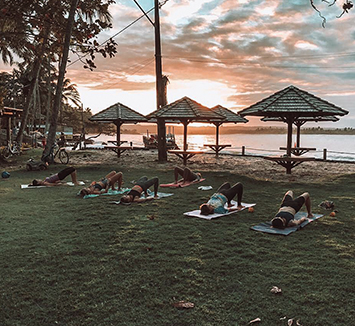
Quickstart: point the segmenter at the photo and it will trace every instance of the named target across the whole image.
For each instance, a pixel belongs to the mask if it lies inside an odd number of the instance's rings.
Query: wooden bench
[[[219,152],[225,148],[227,147],[231,147],[231,144],[204,144],[204,146],[209,147],[210,147],[214,152],[215,150],[216,156],[218,156]]]
[[[292,147],[291,149],[291,153],[296,156],[300,156],[310,151],[316,151],[316,148],[300,147]],[[287,152],[287,147],[280,147],[280,150],[286,150]]]
[[[174,154],[183,159],[183,164],[186,165],[188,159],[189,159],[198,154],[203,154],[207,151],[201,150],[168,150],[168,153]]]
[[[286,168],[286,172],[287,174],[291,174],[292,167],[293,168],[297,166],[303,162],[310,161],[315,161],[315,158],[305,157],[297,157],[279,156],[274,156],[270,157],[265,157],[263,158],[277,163]]]

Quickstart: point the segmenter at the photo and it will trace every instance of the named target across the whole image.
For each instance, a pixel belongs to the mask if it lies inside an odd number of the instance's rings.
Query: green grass
[[[279,320],[284,317],[300,319],[302,325],[350,325],[355,318],[354,279],[354,210],[355,176],[340,178],[331,183],[311,184],[263,182],[222,171],[218,172],[204,173],[205,185],[211,185],[216,189],[223,181],[242,182],[245,188],[244,202],[257,202],[254,214],[244,211],[211,221],[184,217],[183,212],[196,209],[213,191],[198,191],[195,186],[174,190],[164,188],[164,192],[173,192],[175,196],[148,203],[127,206],[113,205],[108,202],[119,198],[110,196],[83,200],[75,196],[79,187],[61,187],[20,190],[20,185],[59,171],[62,166],[56,165],[44,172],[29,172],[22,170],[11,170],[11,178],[0,181],[0,325],[190,325],[245,325],[254,318],[261,317],[263,325],[286,325],[288,320]],[[284,193],[287,189],[293,189],[295,194],[310,191],[314,212],[322,212],[317,206],[323,199],[333,200],[339,212],[333,218],[326,212],[324,217],[310,224],[304,229],[285,237],[250,231],[250,226],[272,218]],[[79,180],[95,180],[113,169],[122,169],[126,186],[142,175],[150,177],[157,175],[162,183],[172,182],[172,171],[152,171],[116,166],[79,167],[78,172]],[[186,310],[175,309],[171,304],[181,300],[193,302],[196,307]],[[275,295],[269,292],[273,284],[283,289],[282,295]]]

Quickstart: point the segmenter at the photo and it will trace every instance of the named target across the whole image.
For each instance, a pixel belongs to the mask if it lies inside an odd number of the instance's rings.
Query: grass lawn
[[[64,186],[47,188],[20,190],[20,185],[59,171],[63,166],[57,164],[48,171],[28,172],[24,170],[13,170],[9,179],[0,181],[0,325],[128,325],[132,326],[151,325],[247,325],[250,320],[260,317],[263,325],[287,325],[287,318],[300,319],[301,325],[352,325],[355,319],[354,278],[355,274],[354,251],[355,217],[354,208],[355,176],[342,177],[331,183],[311,184],[264,182],[229,173],[224,171],[204,173],[204,185],[211,185],[216,189],[223,181],[242,182],[245,190],[243,202],[257,202],[254,213],[244,211],[211,221],[182,216],[184,212],[198,208],[214,191],[199,191],[195,185],[181,189],[159,189],[165,192],[173,192],[174,196],[151,202],[126,206],[109,204],[120,197],[104,196],[82,200],[75,195],[81,187]],[[284,194],[290,188],[297,195],[305,191],[310,193],[314,212],[325,213],[324,217],[287,237],[265,234],[249,230],[250,226],[272,219]],[[79,167],[78,172],[79,180],[97,180],[113,169],[122,170],[126,187],[132,181],[143,175],[159,177],[162,183],[172,182],[173,172],[161,169],[155,171],[123,168],[116,166]],[[316,206],[325,199],[334,201],[339,212],[333,217]],[[171,304],[182,300],[194,303],[193,309],[177,309]],[[275,285],[282,289],[282,295],[271,294],[270,289]]]

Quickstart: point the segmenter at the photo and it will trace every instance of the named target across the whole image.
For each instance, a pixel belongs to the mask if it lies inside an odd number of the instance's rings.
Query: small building
[[[21,109],[12,108],[8,107],[2,107],[4,108],[0,108],[0,145],[4,145],[9,141],[14,140],[12,139],[16,136],[17,130],[17,124],[23,110]]]

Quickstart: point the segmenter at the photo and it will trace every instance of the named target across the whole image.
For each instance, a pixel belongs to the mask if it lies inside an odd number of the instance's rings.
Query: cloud
[[[238,0],[213,0],[209,1],[195,0],[169,0],[160,10],[163,71],[171,81],[168,90],[169,95],[198,94],[208,81],[220,91],[220,102],[228,104],[232,108],[238,108],[249,105],[291,84],[321,96],[331,96],[334,101],[340,101],[345,109],[352,110],[352,102],[345,99],[354,98],[352,94],[355,76],[355,27],[353,23],[354,12],[337,19],[339,7],[328,8],[325,4],[321,4],[322,11],[327,18],[326,28],[321,27],[322,20],[311,7],[308,1],[300,0],[254,0],[250,1]],[[142,91],[142,101],[155,98],[154,29],[145,16],[122,33],[119,32],[143,14],[132,1],[122,0],[113,7],[114,29],[105,33],[101,39],[118,33],[115,39],[118,44],[118,53],[114,59],[97,58],[97,69],[93,72],[83,70],[80,62],[68,68],[68,74],[76,84],[87,85],[87,89],[100,90],[108,89],[137,94]],[[145,10],[149,10],[152,2],[140,1]],[[328,94],[345,94],[339,97]],[[150,16],[153,21],[155,17],[151,12]],[[154,95],[148,97],[149,91]]]

